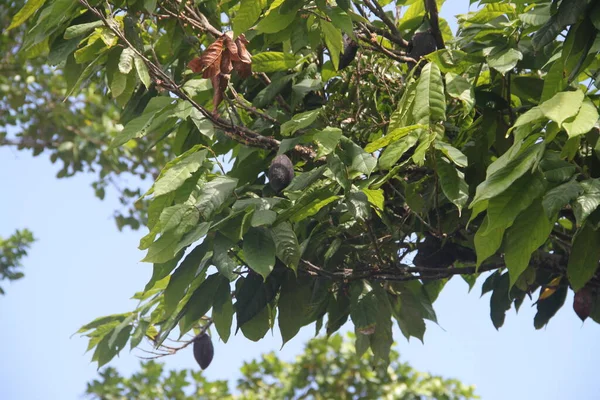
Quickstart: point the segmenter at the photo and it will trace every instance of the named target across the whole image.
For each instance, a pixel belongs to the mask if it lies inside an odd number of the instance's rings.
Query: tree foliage
[[[153,276],[136,298],[141,304],[132,312],[99,318],[79,330],[89,337],[94,360],[103,366],[128,343],[135,348],[148,335],[158,348],[174,329],[180,337],[193,329],[204,331],[213,325],[222,340],[228,341],[233,323],[250,340],[258,340],[277,325],[285,344],[304,326],[314,322],[332,335],[350,318],[355,328],[357,353],[370,349],[379,359],[389,359],[394,320],[405,337],[424,338],[426,320],[437,321],[432,304],[449,279],[460,274],[471,286],[482,273],[491,271],[483,284],[484,293],[491,292],[491,320],[498,329],[503,324],[506,311],[536,293],[535,328],[542,328],[563,305],[568,290],[575,291],[575,310],[580,317],[599,321],[600,195],[599,134],[600,4],[591,0],[533,1],[481,1],[477,10],[458,16],[459,29],[455,37],[437,11],[444,1],[307,0],[157,1],[30,0],[13,18],[8,32],[19,32],[20,54],[44,55],[68,81],[62,93],[71,102],[92,88],[98,102],[121,110],[119,126],[112,118],[95,155],[137,160],[130,167],[110,171],[116,173],[149,163],[158,169],[152,187],[134,204],[149,232],[139,241],[147,262],[153,264]],[[280,193],[272,190],[265,177],[272,158],[286,153],[294,161],[295,177]],[[59,115],[78,110],[75,103]]]
[[[241,368],[241,376],[232,395],[226,380],[208,381],[199,370],[165,371],[163,365],[154,361],[141,362],[141,370],[128,378],[122,376],[111,366],[101,371],[99,379],[89,382],[85,394],[92,399],[114,400],[133,399],[175,399],[179,400],[204,399],[226,400],[241,399],[349,399],[356,398],[409,400],[432,399],[444,400],[475,399],[474,388],[453,379],[447,379],[416,371],[407,364],[399,361],[399,354],[391,350],[389,366],[380,361],[373,364],[372,357],[357,355],[352,343],[337,334],[329,338],[318,338],[309,342],[303,352],[291,363],[283,361],[272,352],[264,355],[258,360],[245,363]]]
[[[18,230],[6,239],[0,238],[0,280],[5,280],[12,281],[22,278],[24,275],[20,268],[22,267],[21,260],[23,257],[27,256],[27,250],[35,240],[32,233],[26,229]],[[0,294],[4,294],[4,290],[0,287]]]

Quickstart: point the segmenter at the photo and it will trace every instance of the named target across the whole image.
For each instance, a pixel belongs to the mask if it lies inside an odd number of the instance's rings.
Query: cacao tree
[[[121,170],[155,169],[154,182],[131,206],[148,231],[139,243],[153,269],[152,278],[135,297],[140,302],[136,310],[96,319],[78,331],[89,337],[94,361],[103,366],[126,346],[137,347],[146,336],[160,350],[166,337],[211,331],[226,343],[233,329],[256,342],[277,325],[284,344],[308,323],[331,335],[350,319],[355,329],[357,354],[370,350],[379,358],[389,361],[393,321],[405,337],[424,338],[426,320],[437,322],[433,304],[449,279],[459,276],[471,285],[484,278],[483,293],[491,292],[490,315],[495,328],[502,327],[506,311],[532,297],[537,309],[533,327],[542,329],[563,305],[568,291],[575,292],[574,311],[583,319],[600,320],[598,263],[600,258],[600,180],[599,147],[600,3],[591,0],[479,1],[473,11],[458,16],[456,36],[438,12],[444,1],[308,0],[108,0],[29,0],[12,18],[6,32],[18,32],[19,52],[57,67],[48,76],[61,75],[66,82],[63,98],[75,102],[83,92],[114,109],[120,120],[110,119],[95,154],[136,161]],[[292,181],[270,186],[268,170],[274,157],[287,155],[294,168]],[[80,108],[74,103],[58,115],[77,115]]]

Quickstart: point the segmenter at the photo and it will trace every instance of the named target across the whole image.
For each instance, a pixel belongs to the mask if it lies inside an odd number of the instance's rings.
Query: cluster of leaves
[[[122,128],[134,110],[124,110],[118,105],[105,99],[102,83],[88,79],[82,87],[78,84],[76,94],[74,88],[80,71],[76,59],[80,55],[70,54],[68,60],[73,69],[55,69],[56,65],[64,65],[63,54],[74,50],[78,43],[78,33],[70,31],[68,39],[55,43],[51,49],[49,38],[43,38],[25,50],[22,45],[27,30],[25,25],[18,25],[28,14],[20,9],[31,10],[44,2],[29,2],[25,9],[25,0],[0,3],[0,24],[3,28],[0,38],[0,108],[2,112],[0,119],[0,145],[31,152],[35,156],[46,153],[52,162],[62,165],[56,178],[68,178],[78,173],[89,172],[98,175],[92,185],[96,196],[104,200],[107,190],[116,192],[124,209],[115,211],[115,220],[120,230],[126,226],[138,229],[145,221],[145,205],[134,206],[133,202],[143,193],[140,188],[141,181],[155,177],[164,163],[173,156],[168,143],[160,144],[153,148],[147,143],[131,142],[127,146],[109,149],[110,141]],[[119,178],[124,177],[136,177],[125,182]]]
[[[141,363],[141,371],[128,378],[121,377],[114,368],[109,367],[100,372],[100,378],[88,384],[86,391],[88,398],[110,400],[115,399],[213,399],[217,400],[250,399],[298,399],[302,398],[325,399],[348,399],[359,398],[408,400],[431,399],[446,400],[475,399],[475,388],[454,379],[447,379],[416,371],[407,364],[399,361],[399,353],[391,351],[389,367],[381,362],[374,363],[367,355],[357,356],[352,342],[344,341],[341,335],[337,334],[328,339],[320,338],[311,341],[293,363],[284,362],[273,353],[264,354],[260,359],[242,365],[234,396],[230,392],[227,381],[208,381],[200,371],[183,370],[166,372],[161,364],[151,361]]]
[[[432,305],[450,277],[461,274],[472,286],[481,272],[493,271],[482,286],[491,294],[491,318],[497,328],[503,324],[506,311],[540,289],[534,326],[542,328],[563,304],[569,288],[576,292],[576,313],[599,321],[600,195],[599,136],[600,4],[591,0],[533,1],[481,1],[479,10],[458,17],[459,33],[454,38],[436,8],[444,1],[395,1],[397,15],[384,9],[391,1],[255,0],[227,1],[31,1],[12,19],[15,27],[31,16],[21,51],[46,43],[58,66],[74,79],[73,92],[90,79],[127,112],[124,129],[114,134],[110,149],[142,143],[169,148],[173,153],[144,197],[148,234],[141,239],[139,248],[148,251],[143,261],[153,263],[153,274],[143,291],[134,296],[141,304],[132,312],[100,318],[83,327],[99,365],[105,364],[129,342],[135,348],[147,335],[158,348],[175,328],[181,335],[213,325],[223,342],[229,339],[234,316],[238,330],[251,340],[259,340],[277,324],[285,344],[304,326],[314,322],[331,336],[350,318],[355,328],[357,353],[371,351],[379,358],[389,360],[394,319],[405,337],[423,338],[426,320],[437,321]],[[214,88],[208,78],[198,77],[187,65],[205,50],[197,63],[211,79],[234,67],[234,44],[240,37],[251,58],[252,75],[229,75]],[[297,175],[280,195],[270,190],[264,173],[274,155],[291,154]],[[432,34],[437,51],[417,51],[408,39],[423,31]],[[347,35],[361,47],[350,66],[338,71]],[[216,47],[221,48],[218,74],[208,66]],[[226,169],[219,160],[231,157]]]
[[[35,240],[32,233],[26,229],[18,230],[8,238],[4,239],[0,236],[0,280],[8,280],[10,281],[22,278],[25,275],[19,270],[22,266],[21,263],[21,259],[27,255],[27,251],[31,245]],[[4,290],[0,287],[0,294],[4,294]]]

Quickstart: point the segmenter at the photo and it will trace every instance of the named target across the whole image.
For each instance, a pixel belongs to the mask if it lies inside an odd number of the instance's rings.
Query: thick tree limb
[[[431,30],[436,42],[437,49],[444,49],[445,45],[443,37],[440,29],[439,22],[439,14],[436,2],[436,0],[424,0],[425,8],[429,15],[429,21],[431,26]]]

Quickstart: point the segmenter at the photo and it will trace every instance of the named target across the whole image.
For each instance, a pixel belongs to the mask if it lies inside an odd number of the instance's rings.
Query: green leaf
[[[454,204],[457,206],[460,215],[462,209],[467,203],[469,195],[468,192],[468,186],[464,178],[464,174],[456,169],[452,164],[443,158],[439,158],[437,161],[437,172],[444,195]]]
[[[396,129],[388,134],[370,143],[365,147],[365,151],[369,153],[373,152],[389,145],[408,135],[410,133],[414,131],[419,129],[423,129],[427,128],[427,125],[416,124]]]
[[[231,281],[233,281],[237,276],[232,272],[237,268],[238,264],[229,255],[229,251],[235,246],[234,242],[225,236],[217,232],[213,241],[213,257],[212,259],[214,264],[220,273]]]
[[[503,226],[492,230],[488,229],[489,220],[487,215],[486,215],[474,238],[474,245],[476,250],[477,260],[476,266],[478,267],[487,259],[491,256],[494,255],[501,245],[505,230]],[[487,235],[482,235],[484,231]]]
[[[417,84],[413,112],[414,121],[418,124],[423,124],[427,125],[446,120],[446,113],[445,115],[446,105],[443,81],[439,67],[434,63],[428,63],[422,70]]]
[[[256,342],[263,338],[271,327],[271,323],[270,319],[271,315],[270,307],[268,305],[260,311],[256,316],[249,321],[242,325],[241,329],[245,337],[250,340]]]
[[[440,150],[445,156],[457,166],[463,168],[468,166],[468,160],[466,156],[459,150],[455,148],[449,144],[442,141],[436,141],[435,148]]]
[[[349,139],[343,136],[340,143],[342,151],[341,157],[343,162],[350,167],[350,170],[357,171],[368,176],[374,171],[377,161],[372,155],[368,153],[359,146]]]
[[[251,225],[252,227],[263,226],[269,226],[273,224],[276,220],[277,216],[277,212],[270,210],[257,210],[252,214]]]
[[[230,336],[234,311],[232,301],[230,284],[228,279],[222,278],[220,280],[214,297],[213,308],[211,315],[216,329],[221,339],[225,343],[227,342]]]
[[[204,185],[197,199],[196,206],[204,218],[209,219],[213,214],[217,210],[227,201],[231,199],[233,192],[237,185],[238,180],[227,176],[219,176]]]
[[[357,281],[350,286],[350,316],[357,331],[365,335],[373,334],[376,328],[377,322],[377,311],[379,306],[374,292],[363,282]]]
[[[469,113],[473,108],[475,104],[475,96],[473,86],[463,77],[454,73],[449,72],[445,74],[446,86],[446,90],[451,97],[458,99],[463,102],[465,109],[465,114]]]
[[[583,191],[583,189],[577,181],[569,181],[550,190],[544,196],[542,204],[546,212],[546,216],[550,219],[557,215],[560,210],[572,201],[576,199]]]
[[[505,261],[510,277],[510,283],[509,288],[512,288],[516,281],[527,268],[532,254],[536,250],[545,243],[552,230],[554,223],[548,219],[540,200],[533,203],[522,213],[518,217],[513,225],[506,233],[506,239],[504,248],[505,254]]]
[[[324,40],[329,52],[330,57],[334,67],[337,71],[339,64],[339,59],[340,55],[344,50],[344,43],[343,39],[342,34],[332,23],[328,22],[324,19],[320,19],[319,21]]]
[[[297,131],[301,129],[305,128],[311,125],[318,118],[323,109],[319,108],[314,110],[303,112],[299,114],[294,115],[290,120],[283,123],[280,129],[281,135],[285,136],[289,136],[293,134]]]
[[[473,208],[477,203],[494,197],[501,193],[532,168],[534,164],[543,153],[545,147],[543,143],[531,145],[516,157],[511,160],[504,166],[494,171],[477,187],[475,197],[468,208]],[[501,161],[500,157],[497,161]]]
[[[560,285],[554,294],[547,298],[538,301],[537,306],[537,312],[534,318],[534,325],[535,329],[539,329],[543,328],[562,306],[564,303],[567,295],[568,287],[565,285]]]
[[[498,329],[504,324],[506,312],[511,308],[511,300],[509,296],[509,277],[507,272],[495,280],[492,295],[490,299],[490,316],[495,328]]]
[[[266,307],[274,299],[278,292],[281,285],[275,273],[269,276],[265,282],[258,274],[250,274],[244,278],[239,278],[236,282],[236,291],[235,295],[236,301],[235,307],[237,323],[237,330],[252,319]]]
[[[338,144],[343,134],[341,129],[331,127],[327,127],[322,130],[318,132],[313,135],[313,141],[317,144],[318,148],[317,154],[317,158],[327,155],[334,151]]]
[[[262,52],[252,56],[252,70],[255,72],[267,72],[286,71],[295,67],[299,59],[293,54],[277,52]]]
[[[378,160],[380,168],[385,170],[390,169],[394,166],[399,159],[411,148],[417,143],[419,135],[417,130],[410,134],[390,145],[385,149],[381,155]]]
[[[276,8],[271,10],[267,16],[260,21],[256,28],[257,32],[262,33],[277,33],[283,30],[289,26],[294,20],[298,11],[287,12],[289,13],[279,13],[280,10]]]
[[[266,5],[266,0],[242,0],[239,8],[232,22],[234,29],[234,37],[236,37],[250,29],[258,20],[261,14],[263,9]]]
[[[295,271],[296,271],[301,257],[300,248],[297,237],[292,226],[289,222],[284,221],[276,225],[271,228],[272,237],[275,244],[276,256],[288,267]]]
[[[584,287],[587,282],[593,277],[598,268],[598,263],[600,259],[600,231],[594,229],[590,223],[586,223],[577,233],[574,239],[568,262],[567,271],[568,278],[574,291],[577,291]]]
[[[103,26],[103,21],[97,19],[97,21],[81,24],[69,26],[65,31],[63,38],[69,40],[67,39],[72,39],[85,34],[95,29],[95,28]]]
[[[488,232],[497,229],[505,229],[513,225],[519,214],[530,206],[534,200],[543,194],[546,186],[545,182],[539,174],[529,175],[529,174],[520,178],[499,195],[489,200],[487,211],[488,223],[487,230],[482,232],[482,236],[486,236]]]
[[[275,264],[276,248],[272,237],[269,231],[261,226],[257,228],[250,228],[243,238],[243,250],[245,260],[250,268],[261,275],[265,280],[273,269]]]
[[[206,315],[212,306],[214,301],[216,292],[223,277],[218,272],[207,277],[195,291],[194,291],[187,304],[188,306],[187,310],[181,321],[180,332],[180,336],[184,334],[192,328],[195,323],[201,318]]]
[[[137,74],[141,81],[147,89],[149,89],[151,85],[152,82],[146,65],[142,58],[136,55],[134,57],[134,62]]]
[[[181,236],[173,231],[165,233],[149,247],[147,255],[141,260],[142,262],[157,263],[164,263],[172,259],[175,254],[175,249]]]
[[[498,51],[497,51],[487,57],[488,64],[490,67],[495,69],[503,75],[507,72],[511,71],[515,67],[519,61],[523,59],[523,54],[519,51],[513,48],[508,48]]]
[[[581,107],[584,99],[584,93],[580,90],[575,91],[563,92],[558,93],[548,100],[542,103],[539,107],[547,118],[553,120],[561,126],[565,120],[576,115]]]
[[[13,17],[10,24],[6,30],[7,32],[19,26],[28,20],[45,2],[45,0],[28,0],[25,4]]]
[[[176,190],[201,167],[206,157],[207,152],[206,150],[202,150],[189,154],[190,153],[185,153],[173,160],[172,166],[166,170],[162,176],[158,178],[154,185],[153,193],[155,198]]]
[[[302,326],[306,325],[309,321],[306,320],[311,313],[311,301],[312,293],[311,280],[307,279],[296,279],[295,274],[286,274],[287,278],[282,284],[281,293],[278,302],[278,324],[282,338],[282,346],[295,336]]]
[[[131,315],[131,313],[124,313],[120,314],[116,314],[100,317],[95,319],[91,322],[81,327],[76,333],[83,333],[92,329],[94,329],[106,324],[117,322],[117,324],[121,322]]]
[[[185,258],[173,273],[165,290],[164,295],[164,310],[165,314],[170,314],[175,310],[180,301],[184,296],[188,287],[196,276],[200,274],[199,268],[202,264],[203,273],[205,273],[205,267],[210,256],[208,243],[202,243],[194,248]]]
[[[599,117],[598,111],[595,105],[589,98],[585,98],[576,116],[568,119],[563,123],[563,126],[567,132],[567,133],[570,138],[588,133],[595,125],[598,121]]]
[[[120,72],[126,75],[132,70],[133,66],[134,59],[135,53],[131,48],[127,47],[121,53],[119,61],[118,66]]]
[[[172,97],[161,96],[152,98],[146,107],[142,115],[128,122],[124,129],[113,139],[108,149],[113,149],[120,146],[137,137],[139,138],[145,136],[155,119],[171,105],[173,101]]]

